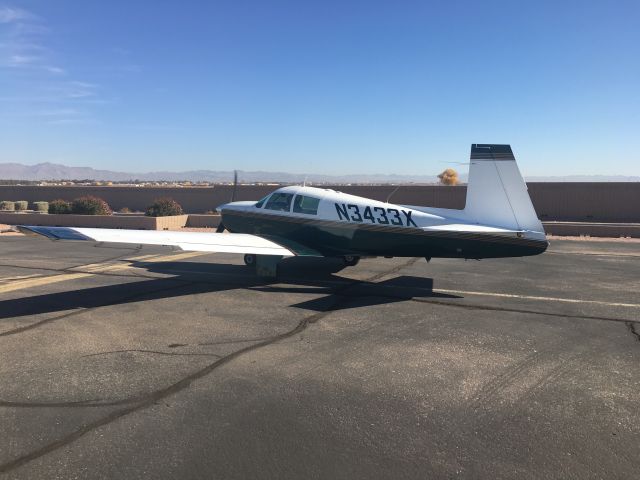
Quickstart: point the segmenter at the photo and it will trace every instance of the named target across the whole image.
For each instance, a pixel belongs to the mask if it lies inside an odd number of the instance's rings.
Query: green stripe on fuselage
[[[278,238],[288,240],[290,245],[294,242],[326,256],[354,255],[391,256],[403,257],[486,258],[513,257],[534,255],[544,252],[547,247],[547,242],[530,240],[504,236],[465,232],[443,232],[425,231],[419,228],[385,226],[350,223],[254,212],[227,211],[222,211],[222,221],[228,230],[235,233],[245,233],[259,235],[279,243]]]

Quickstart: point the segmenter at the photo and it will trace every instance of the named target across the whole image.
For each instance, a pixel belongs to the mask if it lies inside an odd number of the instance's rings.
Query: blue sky
[[[640,175],[640,3],[636,1],[559,1],[285,2],[27,0],[5,3],[0,0],[0,162],[38,163],[48,161],[70,165],[131,171],[206,169],[233,169],[345,174],[360,173],[434,174],[449,166],[444,162],[466,162],[470,143],[511,143],[524,175],[611,174]]]

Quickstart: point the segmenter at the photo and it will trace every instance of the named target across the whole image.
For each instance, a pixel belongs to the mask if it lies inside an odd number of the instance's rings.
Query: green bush
[[[89,196],[84,196],[73,200],[71,207],[71,211],[73,214],[92,215],[111,215],[112,211],[107,202],[97,197]]]
[[[158,217],[167,216],[182,215],[183,213],[182,207],[174,200],[170,198],[159,198],[153,201],[155,202],[147,208],[146,213],[147,216]]]
[[[56,199],[58,200],[54,200],[48,204],[48,214],[71,214],[71,206],[70,202],[60,199]]]
[[[33,202],[33,208],[36,212],[41,213],[48,213],[49,209],[49,203],[44,201],[36,201],[38,202]]]
[[[18,211],[24,211],[28,209],[28,201],[16,201],[15,204],[15,209]]]
[[[0,204],[0,210],[7,211],[14,211],[15,209],[15,203],[11,201],[1,201]]]

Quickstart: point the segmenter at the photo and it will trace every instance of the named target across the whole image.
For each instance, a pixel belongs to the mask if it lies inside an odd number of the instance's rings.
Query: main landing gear
[[[244,264],[250,267],[255,267],[257,275],[264,278],[273,278],[271,279],[277,278],[278,264],[283,257],[281,256],[267,255],[245,254],[244,257]],[[354,266],[358,264],[360,260],[360,256],[346,255],[341,258],[346,266]]]
[[[278,265],[284,256],[276,255],[267,255],[245,254],[244,257],[244,263],[248,266],[254,268],[259,277],[267,279],[276,279],[278,274]]]
[[[360,257],[351,255],[345,255],[343,258],[344,262],[346,266],[354,266],[358,264],[360,260]]]

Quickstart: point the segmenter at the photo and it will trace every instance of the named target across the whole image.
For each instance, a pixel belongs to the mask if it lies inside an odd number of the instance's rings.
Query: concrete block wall
[[[602,222],[640,223],[640,182],[614,183],[594,183],[529,183],[528,187],[535,208],[542,221]],[[222,185],[211,187],[49,187],[25,186],[0,186],[0,200],[50,201],[59,198],[70,200],[85,195],[93,195],[105,199],[115,211],[124,207],[142,211],[158,197],[171,197],[181,204],[186,213],[201,214],[214,209],[218,205],[231,201],[232,186]],[[386,186],[338,186],[333,188],[344,192],[384,201],[390,196],[390,202],[411,205],[421,205],[445,208],[464,208],[466,197],[466,186],[451,187],[431,185],[425,186],[409,185],[397,187]],[[277,186],[238,186],[236,200],[257,200],[275,190]]]
[[[153,230],[177,230],[187,225],[188,215],[164,217],[151,217],[131,215],[98,216],[90,215],[58,214],[20,213],[12,213],[0,212],[0,224],[14,225],[59,226],[94,228],[107,228]]]

